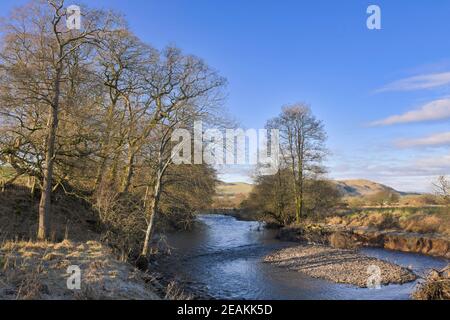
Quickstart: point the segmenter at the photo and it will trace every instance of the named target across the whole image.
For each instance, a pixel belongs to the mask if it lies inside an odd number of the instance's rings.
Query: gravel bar
[[[366,288],[375,282],[368,282],[369,278],[374,279],[377,275],[380,270],[379,285],[397,284],[402,284],[416,280],[417,276],[410,270],[389,262],[363,255],[354,250],[337,249],[332,247],[313,245],[302,245],[281,250],[269,255],[264,258],[264,262],[273,264],[277,266],[300,272],[312,277],[328,280],[336,283],[349,284]]]

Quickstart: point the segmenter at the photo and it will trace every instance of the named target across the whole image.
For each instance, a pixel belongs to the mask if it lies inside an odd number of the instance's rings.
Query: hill
[[[369,180],[360,179],[356,180],[345,180],[335,181],[338,188],[346,197],[350,197],[367,196],[377,193],[381,191],[387,191],[399,194],[400,195],[408,195],[408,193],[398,191],[388,186],[375,182]]]
[[[214,199],[214,208],[235,208],[239,207],[240,203],[247,198],[253,189],[253,185],[251,184],[241,182],[233,183],[219,182],[216,188],[217,194]]]
[[[219,182],[216,188],[217,194],[214,200],[214,208],[237,208],[241,202],[246,199],[253,189],[253,185],[251,184],[241,182],[233,183]],[[409,195],[413,195],[413,194],[402,192],[390,187],[373,181],[361,179],[357,179],[353,180],[345,180],[333,181],[344,196],[345,197],[360,197],[373,195],[381,191],[387,191],[396,193],[402,196]]]

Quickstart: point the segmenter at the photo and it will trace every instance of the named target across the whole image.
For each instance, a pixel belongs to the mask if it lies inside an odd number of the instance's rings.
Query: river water
[[[295,245],[295,243],[283,242],[275,238],[275,231],[264,229],[261,223],[255,222],[239,221],[232,217],[219,215],[199,215],[198,219],[200,223],[191,231],[170,235],[167,240],[172,249],[175,259],[171,259],[170,266],[180,280],[184,281],[194,287],[200,288],[211,297],[218,299],[288,299],[299,299],[303,300],[312,299],[408,299],[416,284],[415,282],[402,285],[393,285],[385,286],[380,289],[363,289],[348,285],[343,285],[309,277],[300,273],[273,266],[262,262],[264,256],[275,250]],[[449,260],[414,254],[397,252],[373,248],[365,248],[360,250],[365,254],[412,268],[418,274],[422,274],[432,267],[438,269],[445,267]]]

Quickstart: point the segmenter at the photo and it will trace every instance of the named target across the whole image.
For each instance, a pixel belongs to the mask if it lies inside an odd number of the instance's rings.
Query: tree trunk
[[[302,145],[301,145],[297,148],[299,148],[298,157],[298,173],[297,190],[298,194],[297,195],[298,199],[297,208],[297,223],[299,223],[303,214],[303,197],[304,199],[303,190],[304,180],[303,163],[304,155]]]
[[[107,125],[105,129],[105,137],[101,146],[101,162],[98,171],[95,186],[96,191],[102,183],[105,175],[106,168],[110,158],[109,156],[111,153],[110,148],[111,150],[111,133],[112,129],[111,129],[114,116],[114,111],[116,108],[116,99],[113,99],[112,103],[108,109]]]
[[[161,191],[161,183],[162,175],[158,174],[157,180],[156,180],[154,188],[154,193],[153,198],[149,207],[149,210],[150,220],[148,224],[142,252],[141,256],[146,256],[148,255],[149,245],[153,235],[154,227],[155,222],[158,209],[159,202]]]
[[[123,193],[127,193],[128,192],[131,185],[131,181],[134,173],[134,166],[135,156],[133,151],[130,151],[128,158],[128,162],[126,167],[125,170],[125,176],[123,181],[122,190]]]
[[[303,202],[304,196],[304,186],[303,173],[301,173],[299,179],[300,179],[299,182],[299,218],[301,219],[303,215],[304,201]]]
[[[30,189],[31,197],[33,200],[35,195],[36,189],[36,177],[31,177],[31,184]]]
[[[60,88],[61,68],[57,69],[55,83],[55,95],[50,110],[50,115],[48,125],[47,148],[45,158],[44,170],[43,187],[39,208],[39,221],[38,234],[37,236],[38,240],[46,240],[49,221],[49,216],[51,213],[51,201],[54,165],[55,157],[55,151],[56,137],[58,126],[59,99],[60,95]]]
[[[295,164],[295,157],[293,156],[292,149],[291,152],[292,162],[291,166],[292,180],[292,185],[294,189],[295,207],[295,213],[296,223],[300,223],[301,215],[301,207],[300,202],[298,178],[297,176]]]
[[[144,211],[147,212],[148,204],[148,200],[150,193],[150,186],[147,186],[146,189],[144,197]]]
[[[281,170],[279,169],[278,168],[277,176],[278,186],[278,190],[276,190],[277,212],[278,217],[279,221],[283,223],[284,225],[286,224],[286,220],[284,214],[283,191],[281,174]]]
[[[102,184],[104,177],[105,172],[106,170],[106,166],[107,158],[105,157],[103,157],[101,161],[100,165],[98,169],[97,174],[95,185],[95,190],[98,190],[99,186]]]
[[[302,207],[300,191],[299,183],[298,179],[300,179],[300,177],[297,177],[296,174],[294,166],[293,165],[292,171],[293,177],[293,181],[295,200],[295,207],[296,223],[298,223],[299,224],[301,220],[301,213]]]
[[[296,220],[297,224],[299,224],[301,220],[301,202],[300,198],[298,194],[295,195],[296,212]]]

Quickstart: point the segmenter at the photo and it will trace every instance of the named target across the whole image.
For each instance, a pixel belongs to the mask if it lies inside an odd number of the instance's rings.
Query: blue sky
[[[90,6],[118,9],[126,15],[134,32],[145,41],[160,49],[169,44],[175,44],[186,52],[202,57],[229,80],[227,107],[245,128],[262,128],[266,120],[277,115],[282,105],[298,102],[309,103],[317,117],[324,121],[329,136],[328,145],[332,153],[327,162],[332,179],[365,178],[384,183],[405,191],[428,191],[434,177],[439,174],[450,174],[450,42],[448,38],[450,27],[450,1],[443,0],[423,1],[362,1],[356,0],[342,1],[316,0],[312,1],[215,0],[154,1],[142,0],[100,0],[88,2]],[[371,4],[379,5],[382,13],[382,30],[368,30],[366,26],[366,9]],[[26,1],[1,0],[0,10],[4,16],[10,8]],[[241,180],[245,179],[238,171],[225,174],[226,180]]]

